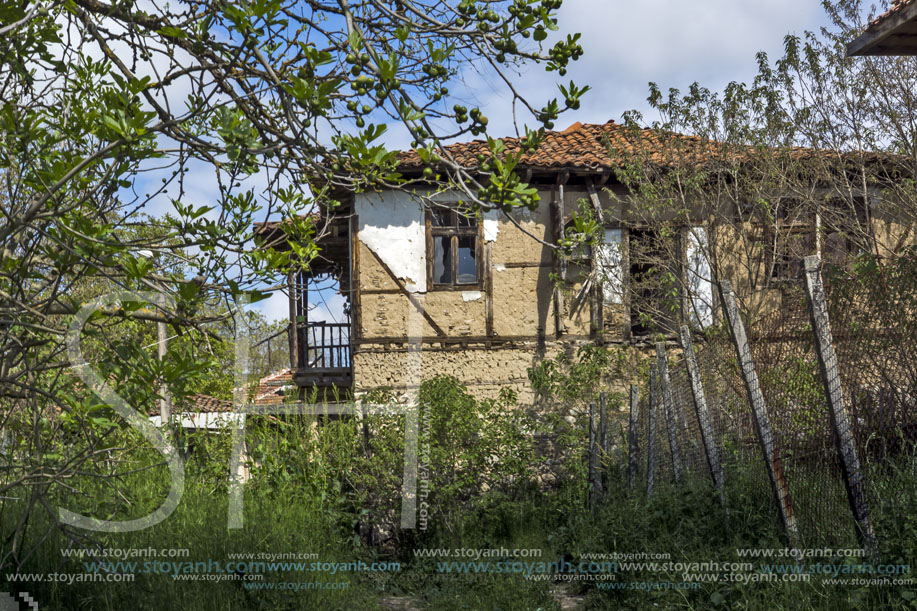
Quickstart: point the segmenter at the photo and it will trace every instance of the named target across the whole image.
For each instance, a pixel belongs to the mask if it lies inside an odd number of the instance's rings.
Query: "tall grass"
[[[170,483],[160,456],[138,444],[118,478],[79,477],[49,492],[47,507],[32,508],[24,548],[36,551],[24,560],[23,573],[85,573],[90,560],[64,557],[62,548],[184,548],[191,553],[181,562],[228,562],[236,553],[311,554],[320,562],[399,562],[401,570],[328,572],[275,569],[262,574],[266,584],[347,582],[346,589],[249,589],[244,581],[182,581],[170,575],[143,572],[143,557],[134,583],[14,583],[0,569],[0,591],[29,591],[44,609],[138,610],[143,609],[379,609],[384,596],[404,596],[418,609],[560,609],[553,592],[559,588],[583,596],[587,609],[805,609],[914,608],[914,587],[834,586],[814,577],[810,583],[702,583],[697,589],[677,590],[668,585],[686,581],[680,571],[661,567],[610,571],[617,584],[656,584],[617,590],[603,589],[596,580],[560,584],[503,573],[459,575],[444,572],[443,558],[421,558],[414,551],[425,548],[540,549],[539,561],[581,562],[589,553],[668,553],[672,562],[740,562],[739,548],[787,548],[772,499],[752,466],[729,464],[726,509],[706,478],[691,476],[683,486],[660,480],[653,498],[627,485],[623,456],[613,455],[608,465],[608,491],[592,513],[587,509],[584,423],[563,424],[562,464],[551,488],[534,482],[547,464],[525,437],[513,434],[512,428],[547,426],[508,412],[509,402],[475,402],[453,379],[426,386],[420,401],[430,412],[431,522],[426,530],[399,528],[405,417],[378,415],[365,421],[327,417],[250,418],[246,432],[253,472],[244,492],[244,528],[228,530],[229,436],[203,433],[187,436],[181,444],[187,453],[185,494],[176,512],[155,527],[131,533],[86,533],[59,528],[53,511],[58,506],[116,520],[141,516],[161,504]],[[910,455],[866,463],[874,521],[881,539],[882,562],[917,564],[917,461]],[[4,550],[26,508],[22,501],[5,500],[0,511],[0,540]],[[852,527],[827,534],[832,546],[856,547]]]

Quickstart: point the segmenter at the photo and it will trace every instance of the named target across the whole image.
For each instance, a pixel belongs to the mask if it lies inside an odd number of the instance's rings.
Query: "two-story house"
[[[611,152],[633,145],[629,129],[610,121],[606,124],[574,125],[564,131],[548,132],[541,147],[523,157],[519,170],[541,197],[536,209],[519,211],[510,218],[494,210],[476,216],[460,208],[458,195],[438,193],[434,206],[424,206],[414,194],[396,190],[343,195],[333,218],[315,217],[330,228],[319,242],[322,252],[306,271],[289,276],[292,378],[299,387],[338,385],[360,396],[376,388],[406,389],[435,374],[453,374],[479,396],[493,396],[506,386],[517,391],[523,403],[530,398],[527,369],[543,358],[570,351],[585,342],[642,343],[684,321],[700,329],[716,322],[717,302],[713,283],[716,267],[744,293],[756,292],[779,308],[779,282],[797,277],[802,256],[824,251],[847,252],[849,240],[839,231],[825,235],[813,233],[822,220],[810,217],[804,222],[792,215],[769,220],[785,233],[768,233],[767,227],[753,228],[746,219],[723,225],[712,236],[707,215],[652,226],[631,209],[632,193],[615,177],[620,165]],[[562,257],[552,246],[569,232],[572,215],[585,204],[600,221],[604,230],[604,245],[579,257]],[[347,302],[348,321],[336,323],[308,320],[310,278],[335,277]],[[462,166],[476,167],[487,143],[475,141],[449,145],[449,152]],[[399,156],[402,175],[421,177],[425,165],[415,153],[407,152]],[[660,269],[682,280],[674,290],[664,285]],[[857,209],[862,222],[873,223],[866,198]],[[266,240],[279,240],[269,223],[259,230]],[[763,269],[766,282],[751,279],[749,270]],[[724,246],[716,262],[711,256],[713,242]],[[511,152],[519,141],[508,137],[503,141]],[[653,263],[655,250],[666,263]],[[751,256],[754,264],[736,264]]]

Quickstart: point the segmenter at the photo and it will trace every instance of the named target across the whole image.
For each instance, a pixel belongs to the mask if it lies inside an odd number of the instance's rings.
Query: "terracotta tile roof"
[[[232,412],[233,408],[232,401],[220,399],[208,395],[196,394],[188,398],[188,403],[180,408],[181,413],[219,413]],[[148,411],[149,415],[156,416],[160,414],[159,401],[155,401]]]
[[[293,386],[292,371],[290,368],[285,368],[266,376],[259,381],[259,385],[255,395],[254,402],[257,405],[263,405],[280,404],[284,402],[285,397],[289,397],[289,387]]]
[[[629,127],[610,121],[604,124],[574,124],[560,132],[547,132],[541,145],[534,151],[521,157],[520,168],[546,171],[574,170],[584,172],[608,172],[623,166],[623,157],[632,155],[630,161],[667,167],[683,163],[700,165],[706,163],[750,161],[756,157],[756,149],[751,146],[728,145],[701,137],[668,132],[656,129]],[[450,144],[445,147],[456,162],[469,170],[479,166],[478,155],[490,155],[486,141],[476,140],[471,142]],[[814,158],[834,157],[838,152],[797,146],[787,151],[795,160],[804,160]],[[847,160],[865,159],[875,161],[894,157],[890,154],[871,151],[846,151],[839,156]],[[413,150],[399,153],[402,171],[411,171],[425,167],[419,156]],[[509,137],[502,139],[508,154],[519,151],[520,139]]]
[[[878,16],[870,23],[870,27],[874,26],[895,14],[904,9],[907,5],[911,4],[914,0],[893,0],[886,12]]]
[[[641,151],[649,156],[647,160],[661,162],[666,159],[665,150],[674,139],[661,137],[661,132],[649,129],[635,129],[610,121],[604,124],[587,124],[575,123],[564,131],[547,131],[540,146],[534,151],[521,157],[520,166],[533,169],[554,170],[581,170],[604,171],[620,166],[609,153],[609,145],[612,151],[633,152]],[[485,140],[476,140],[466,143],[449,144],[445,148],[455,161],[464,167],[471,168],[480,165],[476,156],[490,154]],[[700,157],[707,157],[714,152],[715,143],[698,137],[681,135],[675,140]],[[422,169],[425,165],[415,151],[399,152],[400,170]],[[513,137],[502,138],[508,153],[519,152],[520,139]]]

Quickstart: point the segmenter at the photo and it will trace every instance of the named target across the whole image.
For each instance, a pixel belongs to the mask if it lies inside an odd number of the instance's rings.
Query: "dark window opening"
[[[458,250],[457,261],[458,267],[457,284],[473,284],[477,282],[477,263],[475,253],[475,237],[462,236],[458,238]]]
[[[839,266],[848,265],[860,253],[871,251],[872,235],[870,229],[867,198],[857,196],[851,200],[830,199],[822,209],[822,254],[824,263]]]
[[[861,196],[850,199],[834,198],[806,205],[796,200],[786,199],[780,201],[773,221],[765,223],[760,234],[762,240],[767,279],[772,282],[794,282],[802,279],[804,272],[803,258],[820,252],[825,263],[841,266],[849,264],[858,254],[870,250],[871,238],[867,200]]]
[[[771,233],[767,239],[768,243],[769,265],[772,280],[781,281],[793,281],[802,278],[804,271],[803,261],[804,257],[815,253],[815,237],[811,226],[805,225],[779,228],[777,234]]]
[[[816,253],[815,230],[815,217],[812,206],[794,198],[781,198],[775,201],[772,217],[761,222],[760,228],[753,239],[761,241],[764,261],[764,281],[757,284],[762,288],[773,283],[798,281],[803,273],[803,257]]]
[[[429,215],[429,231],[428,238],[432,244],[430,251],[431,280],[434,286],[439,288],[476,286],[480,284],[479,247],[479,224],[475,215],[469,211],[439,208],[431,211]]]
[[[630,229],[628,244],[629,249],[630,319],[631,335],[635,337],[646,336],[656,332],[672,332],[676,331],[681,309],[681,293],[680,280],[683,263],[682,259],[681,232],[669,232],[664,236],[657,231],[649,229]]]

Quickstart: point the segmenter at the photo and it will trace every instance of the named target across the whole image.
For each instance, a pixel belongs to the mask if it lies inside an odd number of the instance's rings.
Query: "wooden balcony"
[[[349,389],[353,382],[352,365],[352,348],[350,334],[350,323],[333,323],[321,321],[317,322],[299,322],[295,324],[296,336],[296,363],[293,379],[298,386],[311,387],[327,387],[334,385],[342,389]]]

